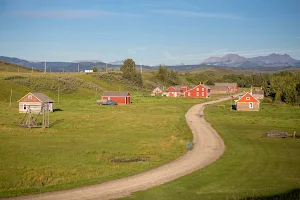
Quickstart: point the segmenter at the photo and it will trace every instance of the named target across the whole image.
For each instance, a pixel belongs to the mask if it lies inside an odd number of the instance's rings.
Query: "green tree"
[[[164,66],[160,65],[158,68],[158,71],[157,76],[159,80],[163,81],[167,81],[168,77],[168,69]]]
[[[134,61],[132,61],[134,60],[129,58],[127,59],[123,62],[123,64],[120,69],[123,73],[124,78],[131,79],[136,76],[136,66]]]
[[[98,67],[96,66],[93,67],[93,72],[98,72]]]

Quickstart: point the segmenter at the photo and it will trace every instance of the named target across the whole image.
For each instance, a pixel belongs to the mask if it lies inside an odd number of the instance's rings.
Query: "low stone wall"
[[[265,135],[265,137],[273,137],[282,138],[286,138],[290,136],[291,135],[286,132],[267,132]]]

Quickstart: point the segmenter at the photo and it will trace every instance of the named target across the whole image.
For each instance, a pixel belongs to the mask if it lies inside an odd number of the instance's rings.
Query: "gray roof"
[[[42,102],[54,102],[51,98],[46,95],[42,93],[30,93],[37,98]]]
[[[211,90],[218,91],[228,91],[228,86],[221,86],[211,85],[210,88]]]
[[[118,91],[104,91],[102,96],[120,96],[120,97],[124,96],[122,97],[130,95],[131,94],[127,91],[123,92],[125,91],[122,92]]]
[[[179,91],[183,89],[182,88],[188,87],[187,88],[189,87],[187,86],[176,85],[172,86],[169,86],[175,88],[175,91]]]
[[[252,91],[252,94],[259,94],[264,95],[264,90],[256,90]]]
[[[237,83],[215,83],[215,86],[223,86],[232,87],[236,87],[237,85]]]

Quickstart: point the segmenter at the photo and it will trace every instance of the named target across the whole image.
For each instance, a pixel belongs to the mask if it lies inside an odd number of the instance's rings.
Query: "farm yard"
[[[131,82],[123,79],[118,72],[111,73],[79,74],[74,73],[24,74],[14,72],[0,74],[0,160],[5,162],[0,162],[0,197],[9,197],[71,188],[100,183],[128,176],[157,167],[177,158],[186,152],[187,146],[192,139],[192,135],[186,123],[184,115],[191,106],[218,98],[223,95],[213,95],[209,98],[198,99],[140,96],[149,92],[138,87]],[[283,194],[292,195],[299,195],[300,180],[299,161],[299,140],[288,138],[261,138],[266,131],[285,131],[290,133],[294,130],[300,130],[300,108],[281,104],[261,103],[261,111],[253,113],[229,110],[230,102],[224,102],[219,105],[210,105],[205,110],[205,119],[210,122],[224,140],[226,147],[225,154],[217,161],[201,170],[169,183],[144,191],[135,193],[127,199],[231,199],[253,197],[266,197]],[[54,100],[54,112],[50,114],[50,129],[27,129],[16,125],[24,115],[18,113],[18,100],[32,90],[42,91]],[[98,106],[96,100],[101,98],[101,93],[106,90],[126,90],[131,91],[132,99],[132,105],[108,106]],[[153,73],[145,73],[144,77],[148,77],[144,84],[149,88],[154,84],[149,81],[153,77]],[[12,106],[9,107],[10,88],[13,88]],[[289,194],[292,189],[294,193]],[[58,97],[58,87],[60,92]]]

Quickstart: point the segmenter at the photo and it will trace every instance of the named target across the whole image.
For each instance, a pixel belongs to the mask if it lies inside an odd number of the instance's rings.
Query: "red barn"
[[[110,91],[105,91],[102,96],[102,100],[111,100],[117,102],[119,104],[130,104],[131,102],[131,97],[129,92]]]
[[[178,85],[174,86],[170,86],[167,90],[168,92],[167,96],[172,97],[178,97],[182,95],[183,93],[189,89],[188,86],[181,86]]]
[[[184,92],[184,97],[189,98],[208,98],[210,95],[210,89],[207,85],[201,84],[200,84],[196,86],[195,87]]]
[[[258,100],[249,93],[247,92],[237,100],[236,101],[235,100],[236,110],[241,111],[258,111],[259,109],[259,107],[260,101]]]

